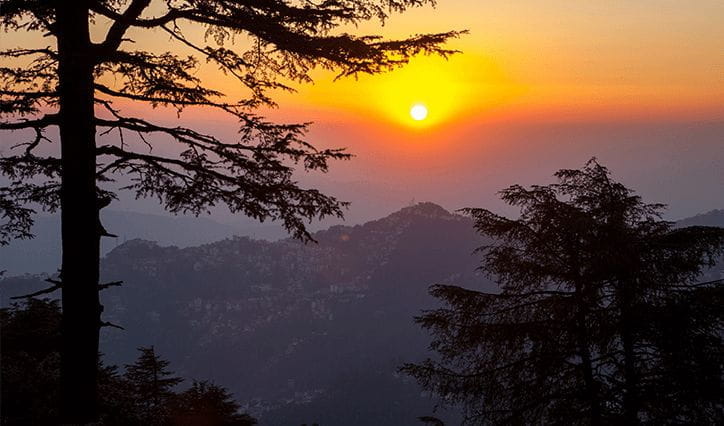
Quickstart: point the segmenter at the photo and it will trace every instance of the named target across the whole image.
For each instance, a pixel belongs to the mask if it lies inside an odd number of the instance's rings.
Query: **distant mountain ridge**
[[[284,237],[283,229],[273,224],[266,225],[256,224],[252,226],[223,224],[208,218],[187,216],[170,216],[115,210],[103,210],[103,220],[106,228],[119,237],[102,239],[102,255],[106,254],[119,245],[134,239],[142,239],[156,242],[161,246],[191,247],[214,242],[237,235],[259,239],[276,240]],[[0,270],[6,270],[8,275],[54,273],[60,265],[60,226],[59,217],[39,215],[33,228],[35,238],[30,240],[15,240],[8,246],[0,247]],[[724,227],[724,210],[714,210],[677,221],[677,226],[717,226]],[[423,209],[429,209],[429,214],[440,214],[445,209],[433,203],[421,203]],[[339,224],[319,233],[333,231]]]
[[[470,218],[450,213],[433,203],[422,203],[399,211],[381,219],[356,226],[337,226],[312,234],[318,243],[303,244],[292,239],[270,242],[238,237],[190,248],[161,247],[145,240],[130,241],[109,252],[102,265],[107,280],[124,279],[127,285],[109,293],[105,303],[109,320],[125,325],[127,333],[108,333],[105,346],[124,359],[137,341],[153,344],[170,358],[186,377],[210,377],[232,389],[240,400],[250,402],[248,409],[262,419],[262,424],[295,424],[307,423],[358,425],[372,424],[391,425],[417,424],[416,416],[431,413],[433,402],[420,396],[418,386],[395,372],[404,360],[419,359],[425,351],[427,337],[412,321],[422,308],[436,305],[427,294],[427,286],[440,282],[474,286],[482,282],[475,272],[477,261],[471,254],[481,241],[474,232]],[[343,406],[356,400],[356,407]]]
[[[276,238],[281,235],[271,225],[268,230],[261,226],[247,228],[222,224],[207,218],[188,216],[167,216],[115,210],[103,210],[102,215],[103,223],[110,232],[119,236],[115,238],[102,238],[102,255],[128,240],[140,238],[157,241],[164,245],[172,245],[184,247],[213,242],[235,235],[256,235],[260,238]],[[60,235],[60,220],[58,215],[38,215],[32,231],[36,238],[28,240],[15,240],[8,246],[0,248],[0,270],[6,269],[11,276],[26,273],[52,273],[59,267],[61,250]]]
[[[705,226],[724,227],[724,209],[716,209],[710,211],[677,221],[677,227],[700,226]]]

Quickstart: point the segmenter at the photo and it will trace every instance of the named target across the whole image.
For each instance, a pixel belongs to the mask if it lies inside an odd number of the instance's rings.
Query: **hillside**
[[[109,319],[124,325],[126,333],[108,332],[104,349],[115,358],[126,359],[137,344],[153,344],[173,362],[185,377],[210,377],[233,390],[241,401],[251,401],[250,410],[266,424],[290,424],[315,421],[324,424],[369,424],[417,424],[416,416],[429,413],[432,405],[407,378],[397,376],[396,369],[403,361],[422,358],[428,339],[411,320],[422,308],[434,306],[425,289],[433,283],[445,281],[474,286],[475,259],[470,255],[478,243],[468,219],[451,214],[434,204],[420,204],[376,221],[353,227],[337,226],[313,235],[319,243],[305,245],[289,239],[272,243],[239,237],[192,248],[162,247],[143,240],[130,241],[110,252],[102,265],[107,280],[124,279],[124,288],[107,293],[105,305]],[[355,401],[355,407],[345,406],[342,401]]]

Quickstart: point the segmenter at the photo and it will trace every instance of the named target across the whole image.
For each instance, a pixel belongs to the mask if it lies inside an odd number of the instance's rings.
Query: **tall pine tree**
[[[591,159],[581,170],[560,170],[555,184],[525,188],[517,185],[501,191],[503,201],[520,208],[519,219],[508,219],[484,209],[468,209],[478,231],[493,242],[479,249],[483,256],[482,270],[500,283],[500,292],[485,292],[444,285],[433,286],[432,293],[447,306],[424,313],[417,321],[434,334],[432,346],[440,358],[403,367],[426,388],[465,407],[467,420],[474,424],[496,423],[623,424],[682,422],[721,421],[723,331],[722,281],[697,283],[703,269],[714,264],[724,249],[724,228],[697,227],[678,229],[660,218],[661,205],[646,204],[628,188],[612,179],[607,169]]]
[[[174,388],[184,380],[176,376],[168,370],[169,362],[160,358],[155,352],[153,346],[138,348],[140,355],[134,363],[126,366],[124,378],[129,384],[132,392],[132,400],[135,407],[134,412],[138,416],[137,420],[139,425],[163,425],[167,423],[170,416],[171,403],[175,395]]]

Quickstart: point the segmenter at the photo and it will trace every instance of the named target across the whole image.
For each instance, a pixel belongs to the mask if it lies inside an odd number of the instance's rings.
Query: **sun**
[[[410,116],[416,121],[421,121],[427,118],[428,114],[428,110],[426,106],[422,104],[416,104],[411,107],[410,112]]]

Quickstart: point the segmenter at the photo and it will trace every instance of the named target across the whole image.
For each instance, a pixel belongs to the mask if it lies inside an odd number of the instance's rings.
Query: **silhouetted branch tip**
[[[107,327],[119,329],[125,331],[125,328],[119,325],[115,324],[111,322],[105,321],[101,321],[100,323],[100,327]]]
[[[98,289],[100,290],[104,290],[111,287],[115,287],[122,286],[123,282],[124,281],[114,281],[106,283],[100,284],[99,283]]]
[[[63,287],[59,284],[54,285],[54,286],[41,290],[24,295],[18,296],[14,296],[9,299],[13,300],[26,299],[30,299],[41,295],[48,294],[52,293],[62,288]]]

